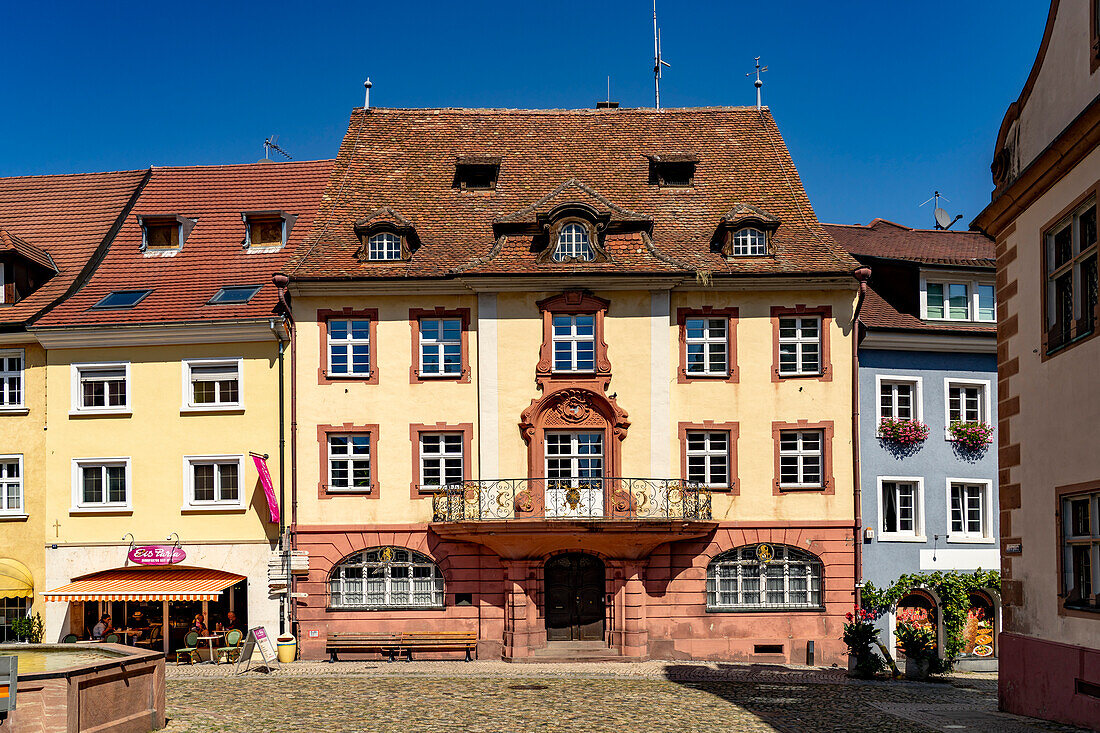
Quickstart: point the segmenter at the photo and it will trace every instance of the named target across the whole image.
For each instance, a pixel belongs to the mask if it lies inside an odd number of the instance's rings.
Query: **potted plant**
[[[976,422],[952,421],[949,426],[949,431],[953,439],[960,448],[970,452],[983,452],[992,440],[993,434],[993,427],[987,423]]]
[[[870,678],[882,669],[882,659],[872,650],[880,630],[873,625],[875,616],[872,612],[862,609],[858,609],[845,615],[846,621],[843,628],[843,638],[848,648],[848,674],[853,677]]]
[[[14,618],[11,623],[12,633],[21,641],[36,644],[41,643],[44,632],[43,622],[39,613],[35,613],[33,616]]]
[[[908,621],[902,621],[897,624],[896,634],[898,642],[906,659],[904,672],[906,679],[917,680],[923,680],[928,678],[935,653],[935,633],[932,627]]]
[[[879,425],[879,437],[884,441],[907,447],[914,446],[925,440],[929,434],[929,427],[924,423],[916,419],[884,418]]]

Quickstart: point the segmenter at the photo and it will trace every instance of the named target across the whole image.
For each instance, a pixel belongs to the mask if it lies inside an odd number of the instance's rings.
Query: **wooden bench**
[[[407,661],[412,659],[413,650],[424,649],[456,650],[465,651],[467,661],[472,661],[472,655],[476,651],[477,633],[456,632],[413,633],[403,632],[401,633],[338,633],[329,635],[326,641],[326,650],[330,656],[330,662],[338,661],[338,652],[365,652],[376,651],[388,656],[390,662],[404,651]]]

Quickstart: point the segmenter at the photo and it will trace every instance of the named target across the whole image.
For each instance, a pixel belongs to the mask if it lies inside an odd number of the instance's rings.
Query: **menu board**
[[[251,627],[242,646],[234,672],[247,671],[254,651],[258,650],[266,665],[269,669],[274,665],[279,664],[275,647],[264,627]],[[240,669],[242,661],[245,665],[244,670]]]

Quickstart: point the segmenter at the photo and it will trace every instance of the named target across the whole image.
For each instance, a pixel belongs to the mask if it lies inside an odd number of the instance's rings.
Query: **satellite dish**
[[[953,221],[947,211],[937,206],[934,210],[934,218],[941,229],[946,229],[952,225]]]

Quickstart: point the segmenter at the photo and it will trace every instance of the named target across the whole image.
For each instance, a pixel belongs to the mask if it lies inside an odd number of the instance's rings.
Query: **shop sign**
[[[251,455],[259,476],[265,495],[268,504],[270,521],[277,524],[280,520],[280,512],[274,489],[272,479],[266,461],[266,456],[253,453]]]
[[[179,547],[168,545],[156,545],[152,546],[142,546],[132,547],[128,554],[128,560],[141,565],[168,565],[182,562],[186,557],[185,551]]]

